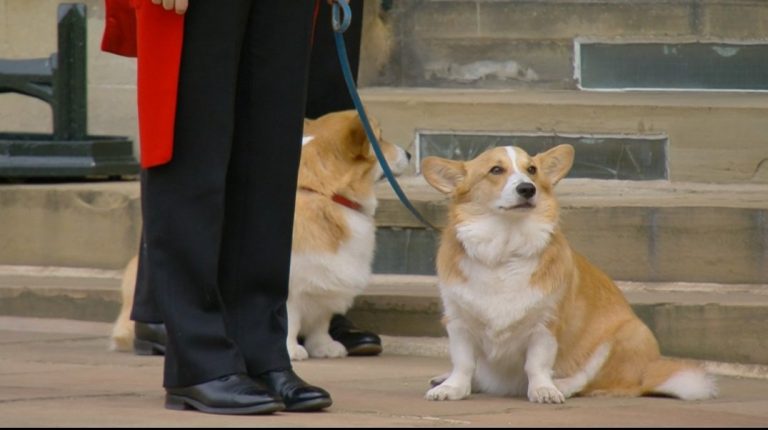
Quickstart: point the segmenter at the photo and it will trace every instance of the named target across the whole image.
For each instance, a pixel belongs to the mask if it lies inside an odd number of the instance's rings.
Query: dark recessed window
[[[583,89],[665,89],[704,90],[768,90],[768,44],[686,43],[577,43],[577,80]]]
[[[632,180],[655,180],[668,178],[667,159],[667,136],[602,136],[598,135],[582,136],[543,134],[525,135],[521,134],[443,133],[427,133],[423,132],[418,134],[418,145],[419,157],[434,156],[458,160],[470,160],[486,150],[498,146],[518,146],[532,155],[565,143],[573,145],[576,152],[574,165],[568,177],[575,178],[586,178]]]

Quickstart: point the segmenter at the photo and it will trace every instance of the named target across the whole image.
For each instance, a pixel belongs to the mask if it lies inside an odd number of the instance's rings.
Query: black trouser
[[[192,0],[186,15],[175,128],[174,156],[170,163],[145,170],[142,187],[144,240],[142,268],[139,279],[144,279],[158,308],[144,310],[137,300],[133,315],[136,320],[156,320],[159,315],[167,328],[164,387],[189,386],[229,374],[245,372],[251,375],[291,367],[286,348],[286,307],[296,183],[305,102],[311,20],[315,2],[307,0],[266,1],[254,0]]]
[[[324,1],[320,1],[317,19],[314,25],[315,32],[312,47],[306,105],[306,117],[316,118],[330,112],[354,108],[342,75],[336,50],[333,30],[330,24],[331,6]],[[139,259],[139,273],[137,279],[132,320],[150,323],[163,323],[163,318],[155,303],[146,279],[146,246],[142,235]],[[359,64],[364,0],[353,0],[350,4],[352,15],[351,25],[344,34],[345,42],[348,52],[348,59],[354,75],[356,78]],[[144,171],[140,182],[144,183]]]
[[[309,80],[306,109],[306,116],[313,119],[330,112],[353,109],[354,105],[348,91],[341,69],[335,44],[334,32],[331,25],[331,6],[325,1],[321,1],[314,33],[311,57]],[[359,64],[364,0],[351,0],[350,5],[352,16],[350,27],[343,34],[352,74],[356,81]]]

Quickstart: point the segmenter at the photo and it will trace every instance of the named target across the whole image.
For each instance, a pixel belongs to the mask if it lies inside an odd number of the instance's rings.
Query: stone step
[[[617,279],[637,281],[674,281],[732,283],[768,283],[768,184],[710,184],[657,181],[613,181],[566,178],[556,189],[561,202],[563,227],[573,247]],[[137,250],[141,224],[137,181],[104,183],[7,185],[0,188],[0,255],[0,264],[92,268],[120,270]],[[424,228],[402,205],[385,182],[377,185],[380,202],[376,217],[379,228],[374,268],[377,273],[434,274],[434,262],[438,233]],[[442,226],[447,208],[447,200],[426,184],[421,176],[400,177],[401,185],[419,210],[436,225]]]
[[[647,283],[617,282],[637,314],[655,332],[665,355],[723,362],[759,365],[768,364],[768,339],[764,335],[768,327],[768,285],[681,283]],[[0,316],[16,316],[108,322],[114,321],[120,308],[120,271],[22,266],[0,266]],[[374,275],[370,287],[355,302],[348,315],[359,327],[373,330],[385,336],[431,338],[419,343],[440,348],[444,343],[445,332],[441,324],[442,309],[435,276]]]
[[[564,179],[555,190],[561,205],[561,224],[572,246],[616,279],[653,282],[664,281],[679,281],[717,283],[768,283],[768,184],[723,184],[671,183],[664,181],[615,181],[580,179]],[[381,198],[377,214],[379,228],[375,271],[379,273],[401,273],[434,274],[435,256],[439,233],[425,228],[402,204],[386,184],[379,184],[377,190]],[[400,179],[401,187],[424,216],[439,227],[444,224],[448,200],[428,185],[421,176]]]
[[[391,27],[393,51],[380,72],[363,80],[363,85],[451,87],[500,88],[535,86],[539,88],[576,88],[574,76],[575,40],[618,42],[747,42],[764,41],[768,14],[768,3],[758,0],[698,0],[673,2],[662,0],[561,0],[541,1],[499,0],[490,1],[472,0],[436,1],[405,0],[394,2],[384,16]]]
[[[640,139],[631,145],[642,145],[642,138],[667,138],[663,163],[666,163],[667,179],[674,182],[729,183],[768,183],[768,148],[765,138],[768,134],[768,93],[706,92],[587,92],[559,90],[478,90],[376,87],[362,90],[361,95],[369,113],[380,121],[385,138],[406,148],[416,155],[413,166],[417,166],[423,151],[423,136],[434,133],[488,135],[488,141],[511,135],[552,137],[565,136],[584,136],[588,142],[590,137],[613,136]]]
[[[28,183],[0,185],[0,265],[19,265],[113,269],[121,269],[137,251],[141,227],[140,198],[139,182],[135,180],[101,182],[91,181],[64,183]]]
[[[741,363],[768,364],[768,339],[763,335],[768,325],[768,315],[765,308],[768,304],[768,285],[683,283],[642,283],[617,281],[617,283],[638,315],[657,336],[663,353],[672,356]],[[445,337],[445,331],[440,321],[442,314],[436,277],[430,276],[376,275],[366,292],[358,298],[347,316],[360,325],[387,335]]]

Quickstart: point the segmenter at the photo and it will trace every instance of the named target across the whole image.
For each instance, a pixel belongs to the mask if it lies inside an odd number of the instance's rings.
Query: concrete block
[[[42,290],[23,288],[0,288],[0,315],[9,315],[44,318],[57,318],[75,320],[113,322],[120,310],[121,303],[118,290],[100,291],[88,290],[88,291],[61,289]]]
[[[7,52],[8,48],[7,24],[6,23],[8,14],[7,9],[7,0],[0,0],[0,53]]]
[[[88,110],[89,133],[93,135],[127,136],[132,140],[134,147],[134,154],[139,155],[139,145],[137,111],[136,92],[135,88],[128,86],[102,85],[91,85],[88,89]]]
[[[131,88],[134,92],[136,85],[137,67],[135,58],[129,58],[103,52],[96,52],[94,56],[88,61],[88,81],[89,85],[100,85]]]
[[[561,217],[563,230],[573,249],[583,255],[615,279],[638,280],[647,280],[654,270],[648,228],[648,210],[641,208],[615,207],[586,207],[582,208],[564,208]]]
[[[761,306],[728,306],[714,302],[706,304],[686,305],[675,303],[634,304],[633,309],[657,336],[663,355],[730,362],[768,364],[768,337],[763,335],[766,328],[765,308]]]
[[[56,51],[57,41],[57,8],[59,2],[51,0],[31,0],[27,1],[11,0],[6,0],[4,25],[7,43],[5,52],[0,52],[0,58],[44,58]]]
[[[766,210],[756,210],[712,207],[710,208],[667,208],[655,210],[652,227],[655,232],[653,258],[654,269],[659,275],[664,274],[666,280],[682,280],[708,282],[746,283],[768,283],[768,274],[763,265],[768,251],[765,247],[766,226],[760,221],[766,218]]]
[[[689,35],[691,31],[692,2],[655,1],[651,2],[573,1],[542,2],[537,1],[503,1],[499,2],[477,2],[479,21],[479,36],[491,38],[496,37],[528,39],[553,38],[571,38],[579,36],[602,37],[608,38],[634,36],[652,37]]]
[[[398,25],[402,28],[400,32],[406,40],[419,40],[433,38],[446,38],[457,39],[478,37],[479,30],[478,12],[481,8],[477,1],[463,1],[437,2],[433,1],[421,2],[407,1],[398,3]]]
[[[701,9],[701,35],[717,39],[726,39],[765,40],[768,35],[768,5],[765,1],[745,1],[736,3],[732,2],[724,2],[708,1]]]
[[[409,66],[403,68],[401,86],[407,86],[485,88],[503,88],[521,86],[538,86],[558,88],[569,88],[574,87],[572,80],[573,75],[572,42],[566,39],[526,41],[495,39],[489,40],[452,38],[444,39],[423,40],[403,47],[402,59]]]
[[[7,93],[5,94],[0,94],[0,132],[31,132],[52,133],[52,112],[50,106],[46,103],[40,100],[34,98],[13,93]]]
[[[387,295],[364,294],[356,298],[353,306],[346,315],[357,325],[381,334],[404,336],[426,336],[435,337],[446,336],[445,328],[440,321],[442,317],[442,305],[438,299],[434,297],[393,296]]]
[[[56,186],[34,185],[8,185],[0,188],[0,227],[0,244],[0,264],[7,265],[61,266],[112,269],[122,268],[137,251],[140,232],[140,202],[137,182],[116,182],[89,184],[64,184]]]

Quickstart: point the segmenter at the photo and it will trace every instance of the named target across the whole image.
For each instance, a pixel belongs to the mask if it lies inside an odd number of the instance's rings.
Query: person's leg
[[[309,385],[293,373],[286,346],[287,326],[286,302],[288,293],[294,206],[301,145],[312,13],[316,3],[311,1],[260,1],[253,2],[248,21],[241,59],[237,92],[233,152],[228,169],[225,218],[219,270],[219,282],[226,311],[227,331],[244,356],[248,374],[264,382],[282,396],[288,411],[313,410],[331,406],[331,397],[324,390]]]
[[[147,248],[143,229],[138,253],[138,265],[134,295],[134,303],[131,315],[131,320],[147,323],[163,323],[163,318],[155,302],[154,297],[148,283],[147,274]]]
[[[330,24],[331,6],[322,0],[318,6],[318,13],[314,23],[314,30],[310,60],[306,107],[306,117],[315,118],[330,112],[354,108],[343,78],[337,56],[332,28]],[[151,349],[143,349],[144,353],[161,353],[165,347],[165,327],[149,288],[145,272],[146,264],[145,244],[142,236],[142,242],[132,320],[136,321],[137,339],[151,343]],[[372,332],[359,329],[343,315],[334,315],[330,325],[329,333],[333,339],[345,345],[349,355],[378,355],[382,350],[380,337]],[[353,76],[357,76],[362,29],[363,0],[350,2],[353,18],[349,28],[344,34],[350,65],[353,71]],[[145,178],[142,172],[142,192]]]
[[[165,353],[166,337],[166,331],[162,316],[149,286],[146,272],[147,262],[147,251],[143,228],[142,228],[138,257],[138,265],[135,284],[133,306],[131,310],[131,318],[135,325],[135,337],[133,341],[134,352],[138,355],[161,355]],[[140,173],[140,194],[142,202],[142,211],[145,206],[143,199],[145,194],[144,187],[146,173],[143,169]]]
[[[138,262],[131,319],[135,325],[133,345],[134,352],[138,355],[164,355],[167,341],[166,331],[162,316],[156,304],[148,283],[146,269],[147,247],[142,230],[138,255]]]
[[[231,151],[234,126],[234,105],[241,46],[251,0],[195,1],[186,13],[175,122],[174,157],[169,163],[148,169],[145,178],[144,236],[146,244],[147,283],[167,327],[164,381],[166,392],[165,407],[171,409],[196,409],[203,412],[222,414],[254,414],[271,413],[285,408],[285,404],[273,391],[247,374],[245,362],[236,344],[228,336],[225,323],[225,312],[218,283],[219,254],[224,222],[226,173]],[[158,7],[146,1],[141,7]]]
[[[154,296],[168,330],[165,363],[164,387],[190,386],[226,375],[246,372],[245,363],[235,343],[227,336],[218,282],[219,251],[222,234],[226,172],[232,144],[235,91],[241,44],[250,0],[211,1],[193,1],[185,17],[185,31],[179,80],[173,160],[166,164],[146,170],[144,221],[147,283]],[[142,7],[160,7],[148,4]]]

